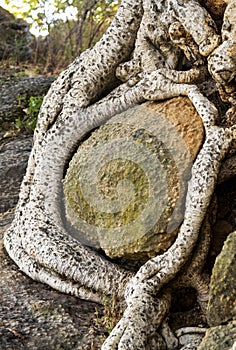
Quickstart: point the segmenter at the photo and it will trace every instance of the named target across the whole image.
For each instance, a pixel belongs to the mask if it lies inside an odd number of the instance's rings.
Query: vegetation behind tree
[[[96,43],[105,31],[111,22],[118,8],[120,0],[39,0],[21,0],[21,4],[12,0],[5,0],[6,6],[16,17],[20,17],[28,22],[32,28],[36,29],[40,35],[34,37],[32,41],[32,52],[31,63],[42,67],[41,73],[48,74],[56,74],[67,66],[76,57],[82,52]]]

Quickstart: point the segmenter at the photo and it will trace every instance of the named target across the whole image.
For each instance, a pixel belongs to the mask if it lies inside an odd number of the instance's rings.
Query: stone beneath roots
[[[212,274],[211,280],[211,284],[210,295],[207,313],[207,319],[210,326],[217,326],[221,324],[225,324],[231,320],[236,320],[236,252],[236,231],[230,234],[224,244],[223,248],[221,252],[218,256],[215,263]]]
[[[234,350],[236,347],[236,342],[234,341],[236,338],[236,321],[233,321],[229,323],[228,324],[210,328],[206,333],[206,334],[200,346],[196,349],[201,350],[219,350],[217,349],[224,350]]]
[[[179,226],[183,219],[185,197],[187,181],[190,177],[191,165],[199,150],[203,140],[204,134],[202,123],[193,106],[187,98],[181,97],[159,103],[149,102],[141,105],[135,106],[116,116],[90,134],[88,138],[81,143],[70,164],[64,180],[65,205],[67,218],[72,225],[70,229],[72,235],[85,244],[105,251],[106,255],[112,258],[123,257],[130,259],[145,259],[164,252],[173,242],[177,234]]]

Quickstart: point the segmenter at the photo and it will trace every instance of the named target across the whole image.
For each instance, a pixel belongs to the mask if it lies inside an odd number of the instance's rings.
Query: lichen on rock
[[[234,339],[236,339],[236,322],[234,321],[233,321],[229,323],[230,324],[213,327],[208,330],[207,329],[206,335],[198,348],[198,350],[220,350],[218,349],[224,350],[235,349],[234,344],[235,344]]]
[[[68,219],[77,230],[76,238],[91,246],[103,249],[110,258],[122,257],[136,259],[145,259],[164,252],[173,242],[178,232],[178,228],[183,218],[183,211],[186,189],[186,185],[191,165],[202,143],[204,134],[201,120],[195,111],[190,101],[186,98],[176,98],[172,100],[160,103],[146,103],[140,106],[136,106],[114,117],[110,121],[93,132],[79,147],[71,162],[64,181],[64,187],[66,202],[66,211]]]
[[[214,267],[211,280],[210,296],[208,309],[207,314],[208,322],[210,326],[217,326],[224,323],[232,320],[236,320],[236,259],[235,261],[236,253],[236,232],[232,232],[228,237],[220,254],[217,258]]]

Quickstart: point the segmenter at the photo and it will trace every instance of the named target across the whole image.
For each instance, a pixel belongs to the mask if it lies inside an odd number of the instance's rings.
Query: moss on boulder
[[[207,331],[205,336],[202,342],[198,348],[198,350],[228,350],[232,349],[233,350],[235,349],[234,344],[235,344],[234,339],[236,339],[236,321],[233,321],[226,325],[224,325],[213,327],[208,330]]]
[[[80,145],[69,166],[64,182],[67,218],[77,230],[76,237],[86,244],[103,249],[110,258],[123,257],[134,259],[146,259],[164,251],[172,244],[176,236],[183,217],[186,188],[186,183],[190,176],[191,165],[202,143],[204,133],[201,121],[190,101],[186,98],[176,98],[169,101],[158,103],[146,103],[140,106],[136,106],[114,117],[107,123],[96,130],[85,140]]]

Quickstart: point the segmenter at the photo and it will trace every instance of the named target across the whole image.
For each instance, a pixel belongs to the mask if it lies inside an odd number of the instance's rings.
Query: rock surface
[[[190,101],[186,98],[176,98],[169,101],[158,103],[149,103],[133,107],[125,112],[112,118],[109,122],[98,129],[80,145],[70,164],[64,183],[67,215],[73,226],[77,228],[78,234],[74,234],[78,239],[97,248],[102,248],[110,258],[121,257],[136,259],[144,259],[165,251],[172,243],[178,231],[178,227],[182,220],[183,210],[187,180],[190,176],[190,167],[201,145],[204,135],[201,121]]]
[[[0,144],[0,181],[1,185],[0,198],[0,213],[8,210],[14,207],[18,200],[20,184],[21,184],[27,166],[28,160],[32,145],[32,136],[19,136],[19,137],[7,140],[6,140]]]
[[[54,79],[53,77],[26,77],[18,76],[16,71],[11,71],[6,73],[4,69],[0,69],[0,130],[8,130],[10,122],[15,122],[16,119],[25,115],[24,110],[27,107],[30,96],[43,96],[45,95]]]
[[[223,324],[232,320],[236,320],[236,231],[230,234],[224,244],[223,248],[221,252],[217,258],[213,270],[211,280],[210,298],[209,303],[207,314],[208,322],[210,326],[217,326]]]
[[[198,348],[198,350],[234,350],[236,345],[235,338],[236,340],[236,321],[233,321],[226,325],[219,326],[210,328],[211,329],[207,330],[206,334],[202,342]]]
[[[5,59],[14,58],[15,61],[25,61],[29,59],[31,55],[31,51],[30,46],[32,40],[32,36],[29,31],[29,25],[25,21],[21,19],[17,19],[10,13],[6,10],[0,6],[0,60]]]

